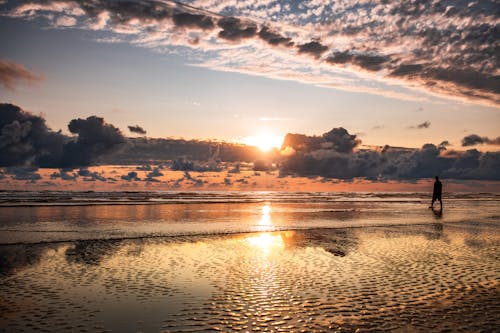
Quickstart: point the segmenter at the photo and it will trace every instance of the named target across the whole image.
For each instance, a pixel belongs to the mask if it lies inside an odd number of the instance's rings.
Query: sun
[[[258,147],[262,151],[266,152],[274,148],[280,148],[282,144],[284,138],[285,137],[269,133],[260,133],[254,136],[249,136],[244,138],[243,141],[246,145],[254,146]]]

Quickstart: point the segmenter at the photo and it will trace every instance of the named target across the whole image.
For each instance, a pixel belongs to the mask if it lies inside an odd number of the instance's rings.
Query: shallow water
[[[37,331],[116,332],[153,332],[266,331],[282,332],[317,331],[365,332],[388,331],[400,332],[493,331],[499,327],[500,295],[499,230],[497,223],[433,223],[425,225],[332,229],[320,229],[227,235],[171,237],[128,240],[100,240],[57,243],[1,246],[2,269],[0,283],[1,302],[0,307],[0,327],[7,332]]]

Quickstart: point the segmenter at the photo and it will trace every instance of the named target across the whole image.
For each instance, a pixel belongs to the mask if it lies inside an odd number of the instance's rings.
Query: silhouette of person
[[[433,208],[434,202],[437,200],[439,200],[440,206],[440,210],[442,210],[442,184],[439,179],[438,176],[436,176],[433,188],[433,193],[431,205],[429,208]]]

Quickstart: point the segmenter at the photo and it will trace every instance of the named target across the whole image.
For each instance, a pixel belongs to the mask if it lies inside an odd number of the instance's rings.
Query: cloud
[[[318,58],[325,52],[328,50],[328,47],[322,44],[318,41],[313,41],[303,44],[297,45],[298,51],[299,53],[312,55],[313,57]]]
[[[105,123],[104,119],[96,116],[91,116],[84,119],[75,119],[71,120],[68,126],[71,133],[78,135],[76,141],[69,141],[64,147],[64,153],[60,163],[67,166],[85,166],[90,165],[95,162],[98,156],[115,151],[125,143],[125,139],[119,129],[110,124]]]
[[[211,171],[215,172],[222,171],[222,168],[218,162],[214,161],[210,161],[202,163],[183,159],[184,158],[176,158],[174,161],[173,159],[170,169],[174,171],[188,171],[207,172]]]
[[[210,29],[214,29],[214,20],[209,16],[197,14],[185,13],[175,13],[173,17],[174,24],[179,27],[198,28],[203,30]]]
[[[51,179],[57,179],[59,178],[63,180],[70,181],[76,180],[79,176],[79,174],[77,173],[69,173],[73,170],[71,169],[61,169],[57,172],[53,172],[50,176]]]
[[[152,169],[152,171],[147,174],[145,179],[144,180],[144,181],[149,182],[159,182],[161,181],[155,178],[164,176],[164,174],[160,171],[160,167],[155,167],[157,168]]]
[[[140,181],[140,177],[139,179],[137,172],[133,171],[130,172],[129,171],[127,175],[122,175],[121,178],[122,180],[131,181]]]
[[[496,38],[499,16],[495,0],[453,2],[445,0],[425,2],[388,3],[384,1],[345,1],[326,4],[311,0],[295,4],[283,4],[272,1],[243,2],[234,0],[212,1],[191,0],[188,5],[172,1],[117,1],[51,0],[42,2],[29,2],[21,4],[11,1],[8,16],[20,18],[46,17],[52,25],[64,27],[73,25],[79,28],[111,32],[136,45],[175,52],[177,47],[191,50],[199,65],[219,70],[235,71],[266,76],[275,78],[277,74],[268,70],[270,60],[283,70],[287,69],[286,79],[302,82],[305,73],[311,77],[308,83],[337,89],[354,90],[386,95],[392,98],[403,98],[405,94],[396,94],[401,87],[408,88],[414,96],[420,91],[483,103],[500,105],[500,77],[497,73],[499,59]],[[270,48],[274,49],[273,58],[265,57]],[[241,56],[236,58],[232,56],[237,50]],[[372,89],[375,81],[380,88]],[[266,43],[254,43],[257,39]]]
[[[334,128],[330,131],[323,134],[323,137],[325,141],[332,144],[331,148],[338,152],[345,153],[351,152],[355,147],[362,142],[354,135],[349,134],[347,130],[341,127],[339,128]]]
[[[0,104],[0,166],[15,166],[32,165],[42,167],[64,167],[87,166],[96,162],[100,156],[114,151],[124,144],[125,140],[120,131],[112,125],[105,123],[103,118],[92,116],[85,119],[73,119],[68,126],[70,133],[77,134],[76,138],[64,135],[60,132],[55,132],[47,126],[45,120],[41,116],[37,116],[23,110],[18,106],[10,104]]]
[[[500,145],[500,136],[494,139],[491,139],[487,137],[482,137],[476,134],[472,134],[463,138],[461,143],[463,147],[470,146],[478,145],[481,144],[496,145]]]
[[[291,38],[289,38],[285,37],[278,33],[271,30],[271,28],[267,26],[263,26],[259,32],[259,34],[258,34],[261,39],[274,46],[281,45],[288,47],[290,47],[294,45]]]
[[[497,171],[500,166],[500,152],[490,152],[482,153],[476,150],[470,150],[463,152],[447,151],[446,146],[450,144],[445,141],[437,146],[433,144],[425,144],[419,149],[400,148],[387,146],[382,149],[354,149],[360,142],[355,135],[350,135],[344,128],[337,128],[320,136],[309,136],[301,134],[287,134],[281,150],[293,149],[294,153],[281,155],[279,170],[281,176],[297,176],[320,177],[350,180],[356,178],[364,178],[370,180],[413,180],[425,178],[431,178],[437,174],[445,178],[465,179],[498,180],[500,176]]]
[[[56,23],[55,21],[56,26],[63,27],[71,27],[76,25],[77,23],[77,22],[76,18],[68,16],[62,16],[57,18]]]
[[[106,182],[107,180],[102,174],[97,171],[91,171],[85,168],[80,168],[78,172],[78,176],[84,177],[83,180],[87,182],[92,182],[97,181]]]
[[[42,117],[31,114],[12,104],[0,104],[0,166],[12,166],[16,165],[20,166],[30,164],[43,166],[52,161],[60,159],[62,155],[64,145],[67,138],[59,132],[55,132],[48,128],[45,121]]]
[[[445,148],[452,145],[451,144],[451,143],[447,140],[445,140],[441,142],[438,146],[440,148]]]
[[[415,129],[426,129],[430,127],[431,123],[428,121],[424,121],[424,122],[419,124],[415,126],[411,126],[408,128]]]
[[[378,71],[383,69],[385,67],[383,65],[391,59],[387,56],[376,55],[370,54],[358,54],[352,53],[348,51],[343,52],[335,52],[331,55],[326,58],[326,62],[333,64],[351,64],[366,70],[371,71]]]
[[[330,131],[325,133],[321,136],[309,136],[302,134],[294,134],[288,133],[285,137],[281,149],[285,153],[281,155],[289,155],[292,149],[295,152],[309,152],[317,150],[328,150],[345,153],[350,152],[362,142],[354,135],[349,134],[348,131],[341,127],[338,128],[334,128]]]
[[[130,132],[138,134],[145,135],[147,133],[145,129],[144,129],[138,125],[134,125],[136,126],[129,125],[128,128]]]
[[[141,165],[135,169],[148,172],[144,178],[139,178],[136,170],[116,178],[126,181],[137,181],[142,179],[148,182],[159,182],[166,164],[171,170],[185,171],[182,181],[188,181],[193,186],[203,186],[203,180],[192,178],[189,172],[219,172],[227,170],[225,185],[233,185],[230,176],[240,171],[251,169],[253,164],[253,170],[267,170],[278,169],[281,176],[308,176],[350,180],[354,178],[363,178],[371,180],[414,180],[439,175],[445,178],[464,179],[499,180],[500,152],[481,152],[474,149],[463,151],[448,150],[449,142],[443,141],[439,145],[427,144],[418,149],[401,148],[388,146],[365,149],[356,134],[351,134],[344,127],[337,127],[321,135],[308,135],[296,133],[287,133],[280,151],[264,155],[254,147],[220,142],[189,140],[135,138],[125,139],[117,127],[106,123],[103,118],[92,116],[85,119],[73,119],[68,128],[75,136],[67,136],[48,128],[43,118],[27,112],[12,104],[0,104],[0,166],[6,167],[2,174],[14,179],[35,182],[41,178],[37,167],[60,168],[49,176],[53,179],[74,180],[81,176],[84,181],[113,181],[102,172],[90,171],[86,166],[100,163],[114,165]],[[464,137],[465,146],[483,143],[500,144],[500,138],[492,139],[475,135]],[[72,167],[81,167],[77,172],[73,172]],[[150,164],[159,165],[153,168]]]
[[[14,89],[16,84],[21,83],[27,83],[29,84],[36,83],[42,80],[42,76],[31,71],[22,65],[13,62],[5,59],[0,59],[0,83],[6,88],[12,90]]]
[[[233,17],[222,17],[218,22],[218,26],[223,29],[217,34],[220,38],[235,42],[243,39],[250,38],[255,36],[257,32],[257,26],[254,22],[248,21],[243,21],[237,18]]]
[[[36,167],[25,166],[23,167],[14,167],[6,168],[5,171],[6,174],[10,174],[12,179],[16,180],[20,180],[32,182],[32,183],[36,182],[42,178],[40,174],[38,172],[37,174],[38,168]]]

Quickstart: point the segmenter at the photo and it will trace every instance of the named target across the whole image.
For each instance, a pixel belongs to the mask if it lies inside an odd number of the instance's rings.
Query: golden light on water
[[[268,253],[275,249],[283,249],[285,245],[281,236],[271,233],[262,233],[255,236],[245,238],[245,241],[251,245],[261,250],[266,253]],[[258,222],[258,229],[263,230],[269,230],[274,226],[271,217],[271,212],[272,210],[270,204],[267,203],[260,207],[261,216]]]
[[[273,225],[270,213],[271,213],[271,206],[268,204],[266,204],[261,207],[261,216],[258,222],[258,226],[260,230],[264,230],[268,229],[273,226]]]
[[[271,212],[271,208],[269,204],[265,204],[261,209],[262,210],[262,214],[265,216],[269,216],[270,212]]]
[[[280,234],[277,235],[268,233],[263,233],[256,236],[251,236],[245,239],[249,244],[267,254],[273,251],[284,249],[285,245],[282,238]]]

